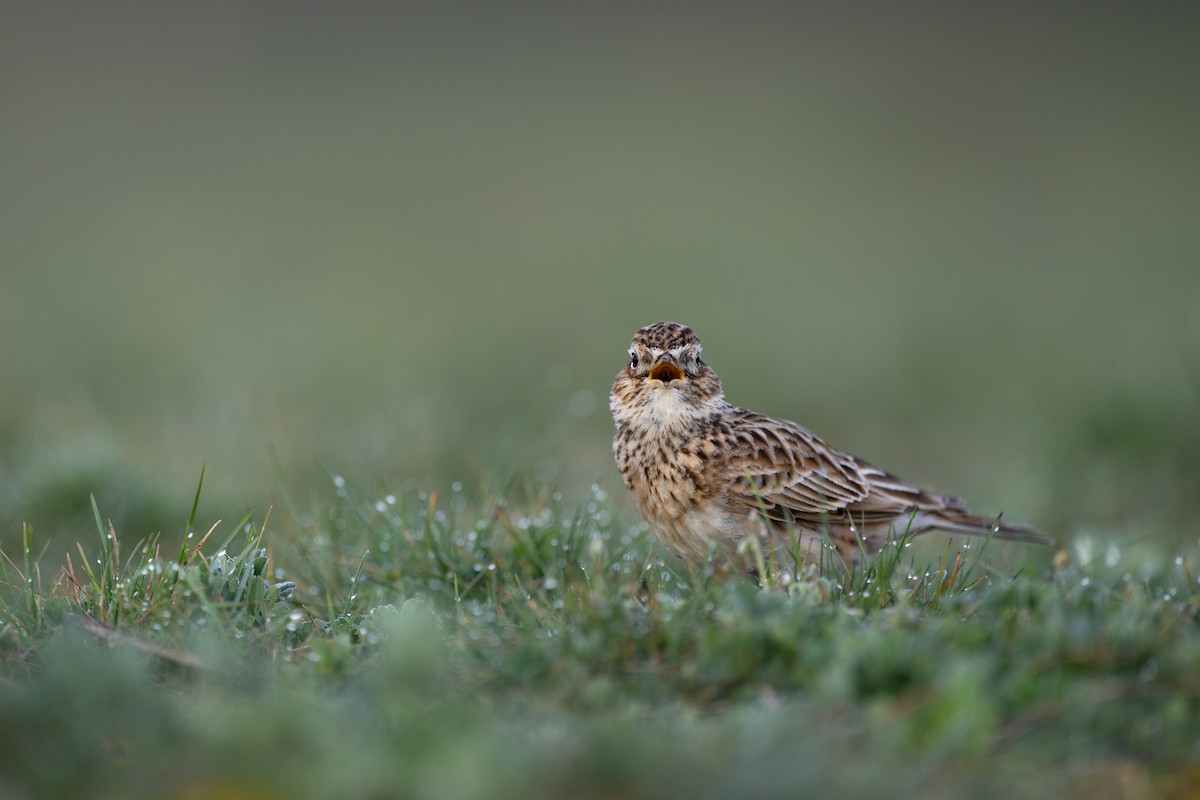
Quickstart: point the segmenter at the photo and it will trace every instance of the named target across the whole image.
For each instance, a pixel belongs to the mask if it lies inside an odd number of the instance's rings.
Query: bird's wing
[[[953,501],[924,491],[851,455],[834,449],[808,430],[792,423],[740,410],[734,417],[731,433],[733,441],[726,467],[729,503],[747,510],[758,510],[780,523],[793,521],[819,525],[833,521],[850,521],[863,524],[893,520],[918,510],[940,508]]]

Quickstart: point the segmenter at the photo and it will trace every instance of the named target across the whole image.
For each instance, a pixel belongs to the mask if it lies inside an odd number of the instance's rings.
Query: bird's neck
[[[697,402],[690,398],[686,398],[678,392],[669,390],[661,391],[656,390],[639,402],[623,404],[613,409],[617,424],[630,427],[643,437],[650,438],[672,435],[695,428],[698,423],[719,412],[726,405],[723,395],[718,394]]]

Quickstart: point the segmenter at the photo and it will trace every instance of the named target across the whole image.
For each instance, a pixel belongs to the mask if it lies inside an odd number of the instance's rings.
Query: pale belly
[[[694,506],[677,516],[653,515],[644,513],[653,533],[674,553],[694,564],[704,564],[714,553],[732,559],[741,569],[756,569],[762,563],[790,569],[795,567],[797,561],[808,561],[819,554],[823,537],[817,532],[798,529],[783,531],[766,524],[756,514],[730,514],[714,503],[709,507]]]

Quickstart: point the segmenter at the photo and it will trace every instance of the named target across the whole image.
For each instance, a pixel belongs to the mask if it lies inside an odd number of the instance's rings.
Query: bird
[[[934,529],[976,536],[1049,544],[1054,540],[1031,527],[972,514],[959,498],[928,491],[833,446],[799,424],[753,412],[727,402],[718,374],[703,360],[701,341],[690,327],[666,320],[643,327],[634,335],[625,366],[617,374],[609,397],[615,429],[613,451],[617,467],[637,509],[659,540],[671,551],[693,565],[708,564],[720,552],[742,572],[757,573],[766,564],[789,571],[828,562],[851,568],[893,540]],[[831,545],[839,559],[825,558]]]

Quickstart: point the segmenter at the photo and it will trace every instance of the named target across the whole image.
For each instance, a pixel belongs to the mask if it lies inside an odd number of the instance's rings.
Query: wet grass
[[[1076,797],[1188,796],[1200,780],[1200,590],[1194,570],[1200,551],[1126,547],[1086,538],[1059,552],[900,541],[861,570],[759,586],[665,560],[642,526],[624,522],[621,507],[596,486],[585,504],[571,504],[547,486],[520,502],[455,484],[440,494],[415,487],[365,492],[337,476],[326,494],[307,507],[275,508],[261,519],[203,521],[195,507],[184,530],[129,542],[97,513],[96,540],[82,543],[59,574],[40,570],[36,533],[26,528],[22,552],[5,553],[0,574],[0,657],[2,664],[0,790],[12,796],[176,797],[773,797],[817,792],[831,796],[993,796]]]

